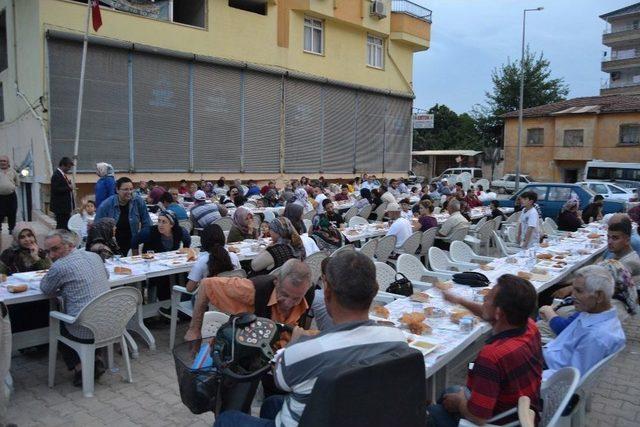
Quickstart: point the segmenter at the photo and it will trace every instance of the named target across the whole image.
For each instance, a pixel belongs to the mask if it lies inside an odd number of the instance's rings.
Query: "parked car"
[[[638,201],[638,197],[637,190],[635,191],[631,189],[622,187],[612,183],[604,181],[585,181],[576,183],[586,187],[594,192],[603,196],[605,200],[615,200],[627,202],[634,202]]]
[[[556,219],[566,201],[573,197],[577,198],[580,203],[580,209],[584,209],[593,199],[596,194],[589,189],[577,184],[559,183],[535,183],[528,184],[523,188],[506,200],[501,200],[500,205],[504,207],[514,207],[516,198],[525,191],[534,191],[538,196],[537,204],[541,207],[543,217],[549,217]],[[603,214],[622,212],[626,209],[626,203],[618,201],[605,200],[603,207]]]
[[[406,180],[407,184],[413,185],[418,184],[420,184],[424,182],[425,178],[424,176],[419,176],[415,174],[411,169],[409,172],[408,170],[408,176]]]
[[[466,167],[461,167],[459,168],[450,168],[445,170],[438,176],[432,179],[432,182],[451,178],[452,176],[456,176],[464,172],[470,173],[472,179],[479,179],[483,178],[482,169],[478,168]]]
[[[502,178],[492,181],[490,187],[496,190],[499,194],[510,193],[508,194],[515,192],[516,174],[505,174]],[[521,175],[519,180],[520,184],[519,186],[520,188],[525,185],[534,182],[534,179],[529,175]]]

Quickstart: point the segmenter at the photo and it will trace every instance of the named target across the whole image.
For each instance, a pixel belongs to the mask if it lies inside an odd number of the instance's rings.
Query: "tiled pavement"
[[[70,384],[70,374],[66,372],[62,360],[58,358],[57,381],[53,389],[47,388],[47,354],[14,357],[12,369],[16,390],[9,407],[8,420],[20,426],[152,426],[212,426],[213,414],[193,415],[180,401],[173,360],[168,348],[168,326],[162,319],[149,324],[157,340],[158,350],[152,353],[141,344],[140,358],[132,360],[133,384],[124,382],[119,373],[106,373],[96,385],[94,398],[84,399],[80,389]],[[592,411],[587,418],[587,426],[640,426],[640,319],[635,318],[625,326],[627,337],[627,346],[623,354],[614,361],[613,365],[607,368],[598,385],[593,396]],[[183,336],[187,323],[181,322],[178,329],[178,336]],[[121,364],[121,358],[116,355],[116,365]]]

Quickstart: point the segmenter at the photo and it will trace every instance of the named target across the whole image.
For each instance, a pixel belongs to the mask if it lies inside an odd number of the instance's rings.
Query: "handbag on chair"
[[[411,281],[402,273],[396,273],[395,280],[387,287],[386,292],[405,296],[409,296],[413,294],[413,287]],[[402,276],[399,279],[398,276]]]

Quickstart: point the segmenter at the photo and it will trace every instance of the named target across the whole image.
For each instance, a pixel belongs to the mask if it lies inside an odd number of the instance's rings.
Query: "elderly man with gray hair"
[[[437,237],[441,238],[435,241],[436,245],[442,249],[449,250],[449,243],[448,241],[452,233],[462,228],[469,228],[469,221],[461,214],[460,209],[461,208],[460,203],[457,199],[451,199],[447,205],[447,211],[450,215],[437,232]]]
[[[614,292],[614,280],[611,274],[605,267],[597,265],[590,265],[577,270],[574,277],[572,294],[577,315],[573,321],[552,341],[542,350],[547,369],[543,373],[543,379],[547,378],[554,372],[562,368],[571,366],[577,368],[583,376],[601,360],[624,347],[625,343],[625,336],[615,309],[610,302]]]
[[[78,238],[76,234],[66,230],[57,229],[50,232],[45,238],[45,250],[53,262],[51,267],[40,283],[40,289],[45,295],[62,297],[64,304],[65,313],[72,316],[77,316],[80,312],[91,300],[109,290],[109,275],[100,256],[94,253],[75,249]],[[61,352],[68,369],[75,371],[73,382],[77,387],[82,385],[81,363],[77,353],[65,344],[61,344]],[[61,324],[61,332],[63,336],[78,342],[93,343],[93,335],[90,330],[83,327]],[[103,362],[99,356],[96,360],[95,375],[99,376],[106,371]]]

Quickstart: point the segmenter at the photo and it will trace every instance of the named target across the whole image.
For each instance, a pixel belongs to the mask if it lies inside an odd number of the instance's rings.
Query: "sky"
[[[563,78],[570,88],[569,97],[591,96],[599,94],[601,82],[607,79],[608,75],[600,71],[603,52],[608,49],[602,44],[602,35],[606,24],[598,15],[634,4],[633,0],[412,0],[433,11],[430,49],[414,54],[414,70],[413,83],[416,96],[414,107],[428,109],[437,103],[446,105],[458,113],[469,112],[475,104],[485,104],[485,92],[492,89],[491,76],[492,71],[508,60],[520,60],[522,29],[522,14],[524,9],[544,7],[543,11],[527,12],[526,29],[526,42],[534,52],[542,52],[550,62],[553,77]]]

